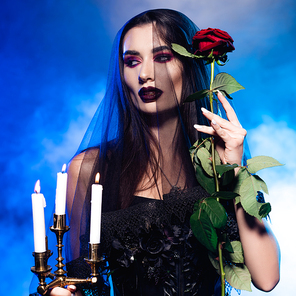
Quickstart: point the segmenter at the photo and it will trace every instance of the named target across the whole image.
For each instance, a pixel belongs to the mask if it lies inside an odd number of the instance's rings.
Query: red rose
[[[213,51],[213,55],[215,58],[223,56],[225,53],[233,51],[235,49],[233,45],[233,40],[230,35],[226,32],[219,29],[207,28],[209,29],[204,29],[197,32],[193,38],[192,44],[194,49],[196,49],[195,54],[200,55],[207,57]]]

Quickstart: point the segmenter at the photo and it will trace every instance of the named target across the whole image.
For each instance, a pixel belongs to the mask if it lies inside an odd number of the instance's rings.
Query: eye
[[[140,61],[137,57],[131,56],[127,56],[129,57],[125,57],[124,60],[124,65],[125,65],[130,68],[136,67],[140,62]]]
[[[169,53],[159,53],[161,54],[157,54],[154,58],[154,61],[160,63],[165,63],[170,61],[174,58],[173,54]]]

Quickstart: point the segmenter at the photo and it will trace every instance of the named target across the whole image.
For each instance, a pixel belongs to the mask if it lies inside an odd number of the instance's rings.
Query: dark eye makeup
[[[140,62],[139,58],[134,56],[127,56],[125,57],[124,58],[124,63],[127,67],[132,68],[136,67]]]
[[[160,63],[165,63],[171,61],[174,57],[172,53],[158,53],[160,54],[156,54],[154,58],[154,61]]]
[[[174,55],[172,53],[168,52],[158,52],[160,53],[156,53],[153,58],[153,61],[159,63],[166,63],[174,59]],[[137,56],[133,55],[125,55],[124,58],[124,65],[130,68],[134,68],[135,67],[139,64],[141,63],[141,59]]]

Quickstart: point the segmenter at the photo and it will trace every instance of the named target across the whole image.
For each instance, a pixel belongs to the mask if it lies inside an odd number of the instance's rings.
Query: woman
[[[207,252],[194,238],[190,229],[189,218],[192,213],[194,203],[208,195],[196,180],[188,149],[202,134],[214,135],[218,140],[216,147],[223,163],[241,163],[243,156],[243,143],[246,132],[241,126],[232,107],[220,92],[218,98],[227,115],[225,119],[208,111],[206,100],[183,104],[185,98],[197,90],[208,88],[209,76],[203,61],[183,57],[171,51],[171,43],[177,43],[190,50],[191,39],[198,29],[187,17],[176,11],[160,9],[145,12],[131,19],[119,32],[113,49],[106,95],[95,116],[76,155],[72,160],[69,169],[67,204],[71,229],[68,240],[68,269],[71,276],[86,277],[88,272],[82,259],[87,256],[87,245],[89,236],[90,188],[98,171],[101,175],[100,183],[104,186],[101,245],[112,275],[112,284],[110,278],[96,287],[79,286],[75,295],[107,295],[112,291],[117,295],[213,295],[218,276],[207,258]],[[244,250],[245,262],[251,274],[254,285],[264,291],[272,290],[279,280],[279,261],[276,241],[264,224],[246,214],[239,205],[233,208],[239,230],[239,234]],[[70,295],[76,288],[71,286],[66,289],[56,288],[51,291],[51,295]]]

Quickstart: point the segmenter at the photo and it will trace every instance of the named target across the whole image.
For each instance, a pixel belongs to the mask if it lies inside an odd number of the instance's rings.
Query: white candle
[[[45,205],[46,207],[45,199],[43,195],[44,194],[40,194],[40,181],[38,180],[35,185],[34,193],[31,195],[32,199],[33,224],[34,236],[34,251],[37,253],[45,252],[46,250],[45,228],[44,209]]]
[[[57,173],[57,185],[56,190],[55,209],[55,214],[58,215],[64,215],[65,213],[66,201],[67,181],[66,165],[65,163],[62,168],[62,172]]]
[[[95,179],[95,184],[92,184],[91,199],[91,212],[90,233],[90,243],[100,243],[101,227],[101,218],[102,198],[102,194],[103,186],[97,183],[99,183],[100,174],[98,172]]]

